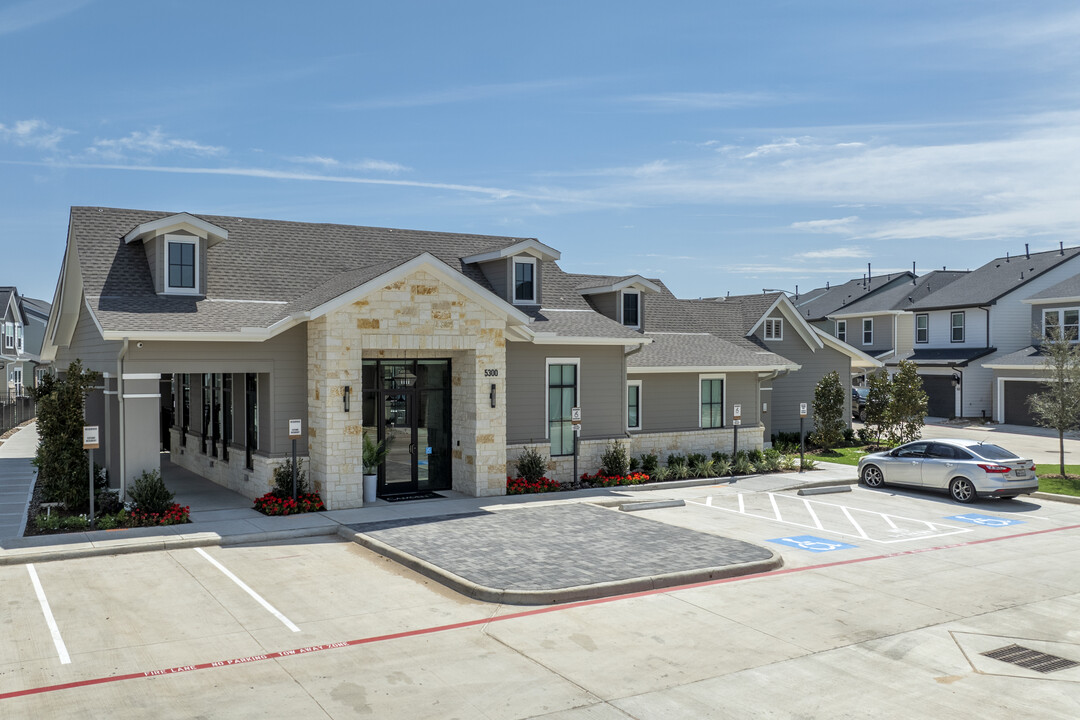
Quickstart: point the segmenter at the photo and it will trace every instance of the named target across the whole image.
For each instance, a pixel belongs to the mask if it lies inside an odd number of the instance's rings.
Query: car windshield
[[[981,444],[968,447],[968,449],[984,459],[993,460],[1005,460],[1018,459],[1018,456],[1005,449],[993,444]]]
[[[853,388],[853,393],[864,399],[868,396],[869,388],[857,387],[859,388]]]

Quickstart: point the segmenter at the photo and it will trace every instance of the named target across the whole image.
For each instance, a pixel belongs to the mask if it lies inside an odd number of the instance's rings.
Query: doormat
[[[381,496],[381,499],[391,502],[409,501],[436,498],[442,498],[445,497],[437,493],[428,491],[429,492],[420,492]]]

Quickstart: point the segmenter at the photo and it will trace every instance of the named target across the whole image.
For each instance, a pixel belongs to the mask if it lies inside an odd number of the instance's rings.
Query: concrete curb
[[[538,605],[561,604],[704,582],[711,580],[755,574],[777,569],[783,565],[782,557],[770,548],[763,548],[771,554],[767,560],[690,570],[647,577],[631,578],[581,586],[535,590],[523,590],[491,588],[466,579],[344,525],[338,531],[339,535],[468,597],[486,602],[513,605]]]
[[[774,490],[774,492],[780,492],[803,489],[824,488],[837,487],[845,485],[849,486],[858,484],[858,479],[850,479],[846,480],[828,480],[805,483],[781,487]]]
[[[1065,495],[1043,492],[1035,492],[1030,496],[1035,498],[1060,502],[1070,504],[1080,504],[1080,497],[1077,496]]]

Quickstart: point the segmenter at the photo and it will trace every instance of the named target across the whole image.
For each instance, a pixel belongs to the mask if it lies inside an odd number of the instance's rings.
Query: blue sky
[[[996,255],[1080,244],[1080,9],[1075,2],[644,2],[359,2],[26,0],[0,3],[0,282],[27,294],[51,300],[64,246],[69,205],[92,205],[534,237],[561,250],[567,271],[658,276],[683,298],[811,287],[861,276],[869,262],[877,272],[977,267]]]

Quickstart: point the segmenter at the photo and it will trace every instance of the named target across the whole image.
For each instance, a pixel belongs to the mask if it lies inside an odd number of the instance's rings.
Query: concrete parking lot
[[[1013,644],[1080,663],[1080,506],[1030,499],[959,506],[937,494],[864,489],[805,499],[790,492],[749,492],[736,484],[651,491],[635,497],[680,498],[687,505],[639,513],[659,522],[770,546],[783,555],[785,568],[770,573],[581,603],[530,608],[473,601],[351,543],[325,537],[241,546],[185,549],[0,567],[0,713],[4,717],[65,717],[98,710],[118,718],[259,717],[546,718],[795,717],[1073,718],[1080,715],[1080,669],[1073,667],[1044,674],[982,655]]]

